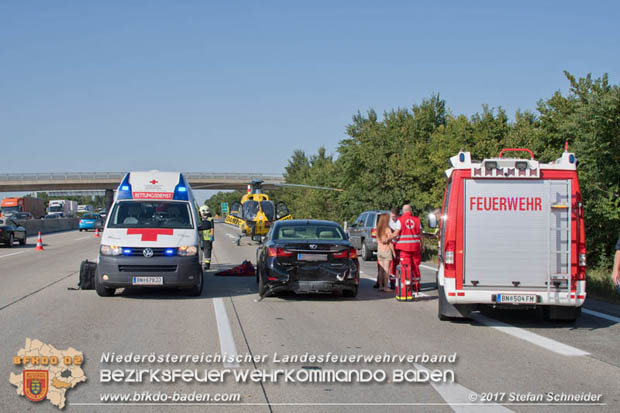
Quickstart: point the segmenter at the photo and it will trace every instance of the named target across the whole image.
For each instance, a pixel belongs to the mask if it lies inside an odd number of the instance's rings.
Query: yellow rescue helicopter
[[[263,180],[252,180],[248,186],[248,193],[243,196],[240,201],[232,203],[229,214],[225,217],[225,223],[239,227],[240,233],[235,245],[239,245],[242,237],[247,236],[260,242],[270,229],[273,222],[283,220],[288,220],[293,218],[288,208],[284,202],[280,201],[275,204],[263,190]],[[341,189],[295,184],[275,184],[276,186],[309,188],[342,191]]]

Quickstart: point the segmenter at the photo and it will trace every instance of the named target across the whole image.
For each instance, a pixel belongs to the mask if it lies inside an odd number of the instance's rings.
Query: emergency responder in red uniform
[[[412,301],[414,296],[413,291],[418,292],[420,283],[420,275],[419,266],[421,262],[421,253],[424,247],[420,221],[418,217],[413,216],[411,206],[407,204],[403,206],[403,213],[399,219],[400,223],[400,229],[396,230],[391,237],[396,239],[395,249],[400,252],[400,272],[397,284],[396,299],[402,301]]]

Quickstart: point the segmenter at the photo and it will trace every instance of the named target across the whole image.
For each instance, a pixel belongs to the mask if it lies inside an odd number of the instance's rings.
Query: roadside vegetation
[[[472,152],[472,160],[497,156],[502,148],[523,147],[531,149],[539,161],[550,162],[560,157],[566,141],[579,160],[578,168],[585,214],[588,260],[592,282],[588,284],[601,296],[617,295],[612,285],[603,281],[609,276],[616,241],[620,232],[620,85],[610,85],[607,75],[594,79],[589,75],[579,79],[565,72],[569,87],[568,94],[557,92],[550,97],[537,102],[536,111],[518,111],[511,121],[503,108],[482,107],[482,111],[470,117],[452,113],[439,95],[434,95],[409,108],[398,108],[379,115],[373,110],[355,114],[346,129],[347,137],[340,141],[336,154],[327,154],[324,147],[309,155],[298,149],[293,153],[284,172],[286,182],[342,188],[343,192],[294,189],[285,189],[277,193],[278,200],[285,200],[295,217],[318,218],[350,222],[362,211],[368,209],[388,209],[410,200],[415,212],[421,216],[441,205],[445,183],[444,171],[450,167],[449,158],[461,150]]]

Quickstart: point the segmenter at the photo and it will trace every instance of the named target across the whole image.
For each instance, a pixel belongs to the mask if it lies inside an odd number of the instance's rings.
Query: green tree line
[[[317,154],[309,155],[298,149],[293,153],[284,172],[286,183],[326,186],[345,189],[341,192],[306,189],[284,189],[277,195],[287,203],[295,218],[317,218],[350,222],[362,211],[368,209],[385,209],[402,205],[404,200],[410,200],[416,213],[421,215],[441,205],[445,183],[444,171],[450,167],[449,158],[462,150],[471,152],[473,159],[495,158],[503,147],[522,147],[532,149],[538,161],[550,162],[560,157],[566,140],[579,160],[578,170],[584,207],[589,265],[609,267],[620,227],[620,85],[610,85],[607,74],[594,80],[590,75],[578,79],[565,71],[570,88],[566,95],[556,91],[550,98],[538,100],[536,111],[518,111],[512,121],[503,109],[483,106],[482,112],[469,117],[451,113],[440,95],[434,95],[411,107],[395,109],[384,113],[381,119],[374,110],[355,114],[346,129],[347,137],[340,142],[335,155],[327,155],[325,148],[320,148]]]

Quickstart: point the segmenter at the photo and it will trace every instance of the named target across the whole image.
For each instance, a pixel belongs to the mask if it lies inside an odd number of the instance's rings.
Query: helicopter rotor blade
[[[316,186],[300,184],[286,184],[280,183],[282,184],[274,184],[275,186],[286,187],[293,187],[304,188],[313,189],[328,190],[341,192],[345,191],[343,189],[326,187],[320,186]]]

